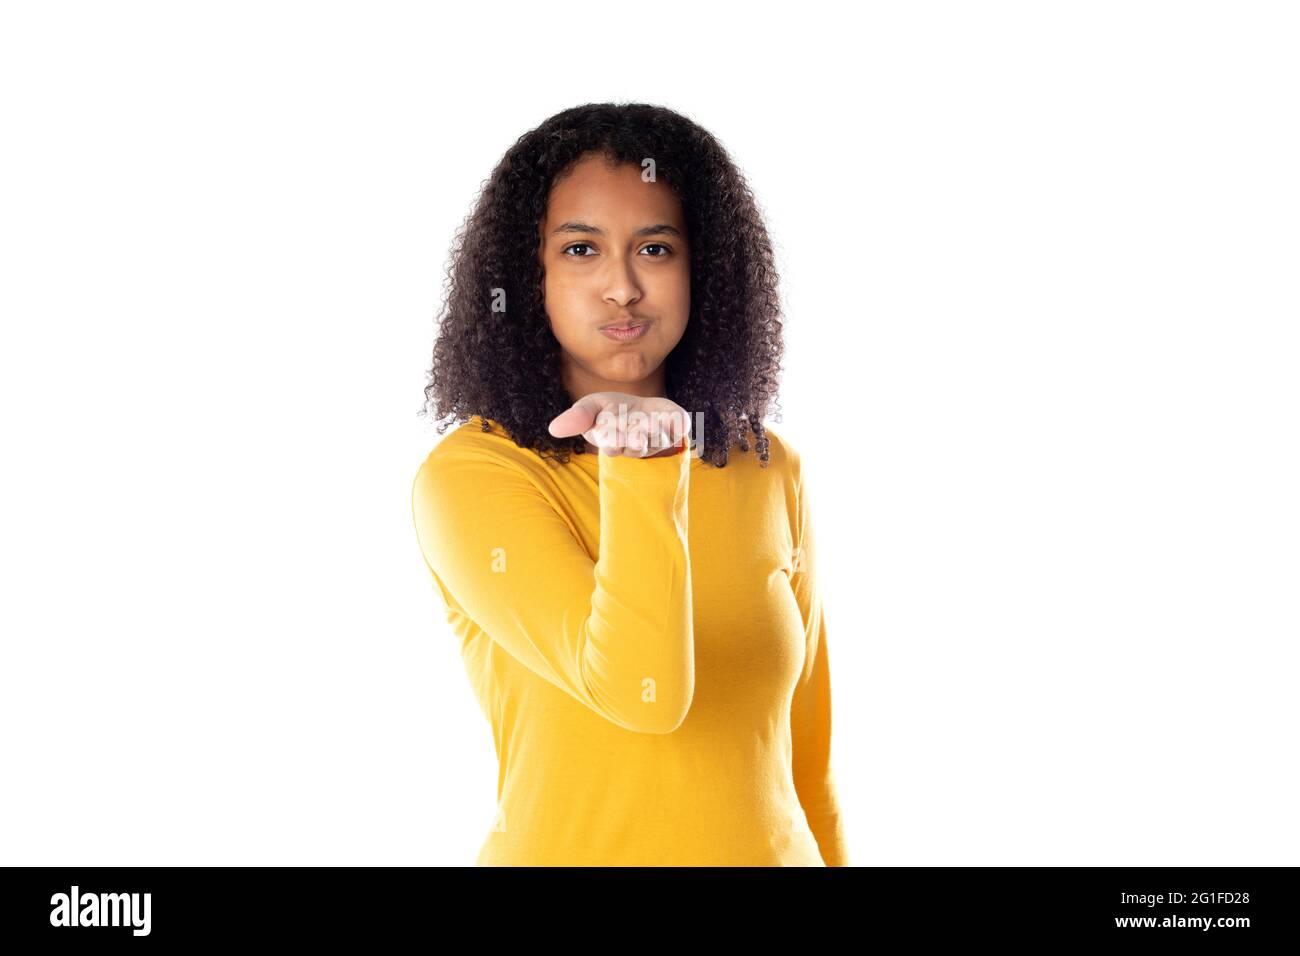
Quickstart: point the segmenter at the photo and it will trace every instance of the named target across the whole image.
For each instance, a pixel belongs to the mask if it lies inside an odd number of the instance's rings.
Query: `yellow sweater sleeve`
[[[792,766],[797,794],[826,866],[850,866],[831,762],[832,707],[826,620],[817,578],[816,547],[808,490],[796,457],[792,454],[796,469],[798,493],[798,542],[791,581],[804,623],[807,642],[805,664],[794,693],[791,708]]]
[[[694,638],[687,507],[691,455],[683,453],[659,459],[599,455],[599,554],[594,562],[559,512],[530,479],[526,469],[507,460],[456,450],[441,455],[436,448],[418,471],[412,491],[412,509],[420,547],[434,577],[463,613],[519,662],[601,716],[632,732],[670,734],[684,721],[694,694]]]

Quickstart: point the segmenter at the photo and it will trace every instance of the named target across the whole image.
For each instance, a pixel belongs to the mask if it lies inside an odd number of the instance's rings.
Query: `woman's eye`
[[[651,257],[663,257],[669,254],[671,250],[666,245],[660,244],[650,244],[644,248],[647,249],[658,248],[664,250],[662,254],[653,256]]]
[[[584,248],[590,248],[589,244],[583,243],[577,243],[563,249],[564,254],[570,253],[573,249]],[[584,255],[573,256],[576,258],[588,257]]]

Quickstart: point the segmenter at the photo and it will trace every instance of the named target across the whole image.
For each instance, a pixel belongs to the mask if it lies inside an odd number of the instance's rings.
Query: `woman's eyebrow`
[[[599,235],[605,234],[603,229],[584,223],[576,221],[569,221],[560,225],[553,230],[551,234],[556,235],[567,233],[589,233]],[[681,237],[680,231],[671,225],[661,223],[640,228],[632,235],[641,236],[660,234]]]

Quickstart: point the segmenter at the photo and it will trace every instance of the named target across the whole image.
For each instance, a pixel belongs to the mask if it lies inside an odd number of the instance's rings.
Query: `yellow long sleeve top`
[[[813,529],[798,454],[769,428],[769,467],[733,447],[727,467],[716,469],[688,451],[660,459],[575,454],[565,466],[516,445],[495,421],[487,433],[477,415],[445,435],[418,469],[411,494],[418,542],[482,711],[490,721],[499,765],[496,815],[476,860],[478,866],[843,866],[849,864],[831,765],[831,692],[825,619],[818,589]]]

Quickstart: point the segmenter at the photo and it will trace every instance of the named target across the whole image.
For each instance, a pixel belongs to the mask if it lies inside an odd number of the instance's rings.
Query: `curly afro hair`
[[[681,203],[692,248],[690,310],[684,335],[665,361],[666,396],[692,415],[694,435],[703,436],[701,459],[724,468],[732,444],[748,452],[751,431],[760,465],[767,468],[769,452],[763,421],[775,401],[783,351],[781,309],[773,251],[756,200],[722,145],[705,129],[676,112],[656,105],[601,103],[565,109],[517,139],[485,183],[453,243],[424,405],[419,414],[439,418],[438,433],[477,414],[486,432],[495,421],[517,445],[567,464],[569,453],[589,454],[583,435],[556,439],[548,430],[549,421],[572,404],[560,377],[561,346],[553,334],[543,304],[543,267],[538,258],[538,235],[553,180],[590,153],[639,166],[647,156],[655,161],[656,177],[669,185]],[[511,316],[491,309],[494,288],[505,290]]]

